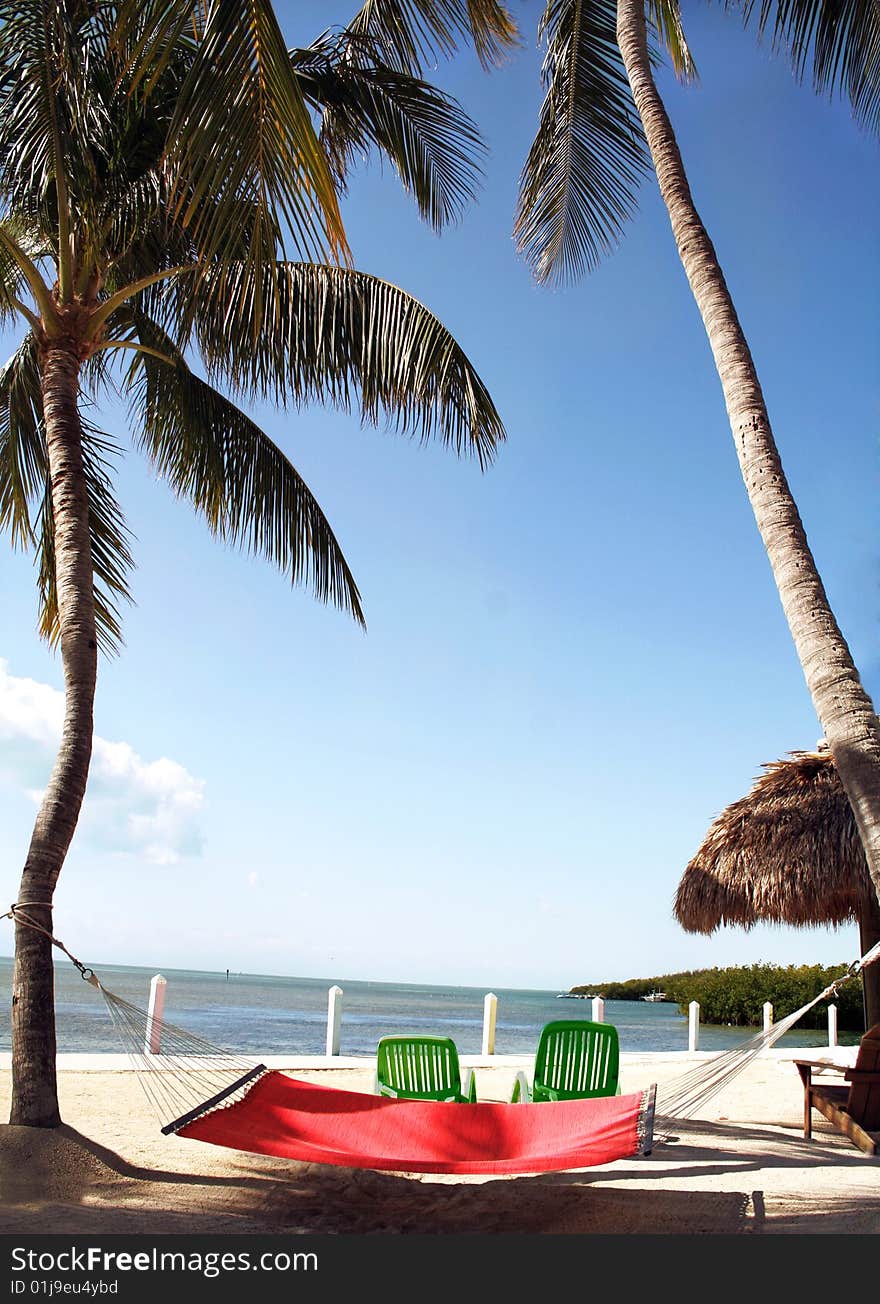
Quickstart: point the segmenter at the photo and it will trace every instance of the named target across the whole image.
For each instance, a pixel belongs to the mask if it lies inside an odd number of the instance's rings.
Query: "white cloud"
[[[259,883],[259,875],[257,871],[253,871],[248,874],[247,879],[248,885],[253,888]]]
[[[80,835],[94,846],[110,852],[137,854],[158,865],[173,863],[186,856],[200,856],[204,841],[199,819],[204,799],[204,782],[191,775],[183,766],[165,757],[148,763],[126,742],[111,742],[95,735],[88,788],[80,822]],[[0,774],[32,800],[39,801],[50,772],[61,734],[64,706],[62,693],[47,685],[10,675],[7,662],[0,659]]]

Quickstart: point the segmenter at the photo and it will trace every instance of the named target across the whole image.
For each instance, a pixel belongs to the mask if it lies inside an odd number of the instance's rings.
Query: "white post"
[[[766,1034],[772,1026],[773,1022],[773,1006],[771,1002],[768,1001],[763,1004],[763,1030]]]
[[[688,1048],[692,1053],[698,1049],[699,1041],[700,1005],[696,1000],[689,1003],[689,1035]]]
[[[592,1021],[599,1023],[604,1023],[604,1000],[601,996],[597,996],[592,999]]]
[[[161,1035],[167,980],[161,974],[157,974],[151,980],[147,1022],[145,1032],[144,1053],[148,1055],[159,1054],[161,1047]]]
[[[337,984],[328,989],[328,1011],[326,1045],[326,1056],[335,1056],[340,1054],[340,1040],[343,990]]]
[[[829,1047],[837,1047],[838,1043],[838,1009],[836,1004],[833,1003],[828,1005],[828,1043]]]
[[[484,1009],[482,1043],[482,1056],[495,1055],[495,1044],[497,1009],[497,996],[493,993],[487,993],[484,999]]]

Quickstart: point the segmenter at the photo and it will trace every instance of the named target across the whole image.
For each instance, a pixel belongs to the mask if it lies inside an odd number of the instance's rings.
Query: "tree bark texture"
[[[17,898],[24,914],[52,933],[52,895],[77,823],[85,791],[91,754],[97,651],[87,489],[82,452],[82,431],[78,409],[79,355],[71,342],[41,344],[40,353],[44,417],[54,525],[56,574],[65,693],[65,714],[60,748],[38,812]],[[12,1005],[12,1099],[10,1123],[50,1128],[59,1124],[55,1060],[56,1050],[52,945],[47,937],[17,920]]]
[[[693,202],[680,152],[664,105],[653,80],[647,45],[644,0],[617,0],[617,39],[633,96],[643,127],[678,251],[705,328],[720,379],[741,470],[811,697],[855,816],[873,882],[880,900],[880,723],[832,611],[783,470],[753,360],[714,249]]]

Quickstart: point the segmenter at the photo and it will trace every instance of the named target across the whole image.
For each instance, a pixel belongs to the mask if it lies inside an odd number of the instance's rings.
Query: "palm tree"
[[[547,46],[542,75],[546,90],[538,132],[523,170],[515,231],[520,249],[540,281],[568,278],[590,268],[615,246],[636,204],[636,186],[651,164],[668,213],[679,255],[703,321],[721,384],[742,473],[812,700],[854,813],[874,885],[880,899],[880,723],[833,614],[782,467],[753,360],[714,248],[696,209],[672,126],[654,80],[646,13],[683,79],[694,73],[676,0],[548,0],[539,31]],[[787,50],[799,75],[811,68],[816,89],[847,94],[857,118],[873,130],[880,126],[880,7],[872,0],[763,0],[759,11],[750,0],[743,0],[742,11]]]
[[[291,580],[364,622],[357,587],[328,522],[294,466],[238,404],[267,397],[283,403],[330,402],[426,440],[433,437],[487,466],[504,432],[486,387],[456,342],[429,311],[397,287],[352,269],[336,199],[353,157],[374,145],[390,160],[424,216],[438,228],[457,216],[475,188],[480,137],[457,104],[419,79],[419,59],[468,36],[489,62],[512,41],[512,27],[494,0],[440,6],[415,1],[368,3],[351,26],[302,50],[288,51],[268,0],[127,4],[104,0],[5,0],[0,12],[0,319],[24,319],[28,333],[0,374],[0,521],[16,545],[37,549],[42,634],[60,647],[66,689],[62,742],[37,816],[19,890],[13,1004],[13,1124],[58,1124],[51,940],[53,892],[77,823],[89,771],[98,652],[117,649],[132,560],[129,535],[111,483],[118,442],[94,423],[96,397],[109,384],[129,399],[134,443],[219,537],[267,558]]]

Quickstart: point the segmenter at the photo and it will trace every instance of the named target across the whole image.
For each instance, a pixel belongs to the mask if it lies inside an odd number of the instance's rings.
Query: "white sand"
[[[880,1160],[865,1156],[815,1113],[813,1142],[802,1138],[802,1087],[792,1061],[775,1052],[763,1055],[670,1140],[656,1145],[652,1155],[576,1172],[516,1178],[417,1177],[293,1163],[163,1136],[132,1071],[62,1069],[58,1082],[65,1127],[55,1132],[0,1126],[0,1233],[65,1233],[448,1232],[729,1234],[734,1233],[880,1233]],[[622,1056],[623,1092],[674,1079],[690,1064],[688,1056]],[[508,1099],[514,1072],[526,1062],[505,1057],[476,1067],[480,1099]],[[369,1091],[373,1074],[367,1061],[359,1068],[297,1069],[295,1075]],[[0,1070],[0,1116],[8,1117],[9,1072]]]

